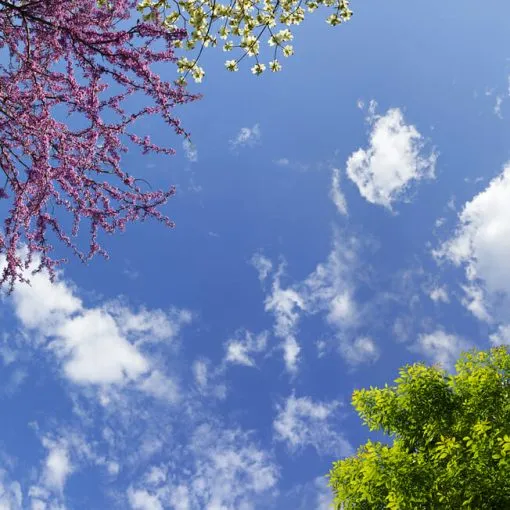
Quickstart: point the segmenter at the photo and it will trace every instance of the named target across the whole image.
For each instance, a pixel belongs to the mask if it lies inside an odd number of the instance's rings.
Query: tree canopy
[[[502,346],[486,351],[472,351],[462,355],[456,365],[456,372],[452,375],[435,366],[430,367],[420,363],[404,367],[393,386],[356,390],[353,394],[352,403],[365,424],[373,431],[381,431],[391,436],[391,444],[369,441],[358,449],[354,456],[335,462],[329,474],[329,483],[334,493],[336,507],[346,509],[470,509],[474,510],[510,508],[510,352],[508,347]]]

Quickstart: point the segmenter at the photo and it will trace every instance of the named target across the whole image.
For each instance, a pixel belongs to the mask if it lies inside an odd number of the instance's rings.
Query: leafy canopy
[[[439,368],[416,364],[402,368],[394,386],[356,390],[353,395],[352,404],[371,431],[382,431],[394,439],[391,445],[369,441],[358,449],[355,456],[335,462],[329,474],[329,483],[334,492],[337,508],[352,509],[510,509],[510,354],[508,348],[501,346],[486,352],[477,350],[463,354],[456,364],[456,373],[452,375]]]
[[[179,59],[178,64],[183,80],[190,72],[195,81],[200,82],[206,73],[197,63],[205,47],[218,45],[221,38],[223,51],[236,54],[225,62],[226,69],[233,72],[238,71],[238,64],[246,57],[252,57],[254,61],[251,71],[258,76],[267,70],[261,56],[261,42],[265,42],[270,46],[268,66],[271,71],[278,72],[282,66],[278,56],[289,57],[295,52],[291,43],[294,36],[288,27],[299,24],[304,20],[306,11],[313,12],[320,7],[327,7],[330,13],[326,21],[329,25],[335,26],[350,19],[352,12],[349,8],[349,0],[233,0],[223,3],[216,0],[142,0],[137,7],[146,21],[161,22],[168,30],[183,29],[187,30],[187,38],[174,42],[175,47],[194,52],[195,56],[190,59],[184,56]]]

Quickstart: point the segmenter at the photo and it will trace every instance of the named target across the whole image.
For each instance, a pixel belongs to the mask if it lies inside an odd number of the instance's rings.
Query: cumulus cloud
[[[56,338],[48,344],[62,361],[65,375],[74,382],[81,384],[101,384],[122,383],[130,379],[135,379],[149,369],[149,362],[126,338],[122,336],[114,319],[109,315],[98,309],[83,310],[81,314],[74,317],[66,317],[53,331]]]
[[[414,349],[428,357],[435,363],[439,364],[444,368],[450,370],[452,369],[461,352],[468,350],[471,346],[468,342],[458,336],[453,334],[449,334],[439,329],[431,333],[420,335],[414,347]]]
[[[492,315],[491,304],[500,297],[508,298],[510,294],[510,241],[510,190],[510,164],[507,164],[500,175],[493,179],[486,188],[465,204],[459,216],[457,228],[453,236],[438,249],[433,252],[437,258],[450,260],[454,265],[464,268],[467,282],[463,287],[465,294],[463,304],[480,320],[489,321]]]
[[[327,402],[314,402],[310,397],[296,397],[292,395],[278,408],[278,412],[273,424],[276,439],[285,443],[291,451],[296,452],[307,446],[313,446],[319,454],[327,453],[342,456],[350,455],[353,451],[352,447],[342,434],[338,432],[338,418],[337,413],[340,403],[336,401]]]
[[[347,207],[347,203],[344,195],[341,189],[340,184],[340,172],[338,168],[333,168],[332,172],[332,176],[330,194],[331,199],[335,205],[338,212],[343,215],[347,215],[348,212]]]
[[[31,276],[31,285],[17,284],[11,297],[15,313],[24,328],[28,338],[33,339],[36,345],[54,354],[62,367],[63,375],[72,382],[82,385],[124,385],[130,383],[138,384],[139,389],[154,395],[163,394],[159,387],[166,386],[165,396],[176,393],[175,384],[156,370],[151,359],[143,350],[145,344],[171,339],[178,334],[180,328],[191,321],[191,314],[184,310],[170,310],[167,314],[160,310],[134,312],[119,301],[88,308],[77,295],[73,285],[59,277],[52,285],[46,273],[42,272]]]
[[[428,153],[425,149],[425,140],[415,126],[406,124],[402,112],[399,108],[389,109],[385,115],[375,115],[376,102],[371,102],[367,120],[371,128],[369,147],[365,149],[360,148],[349,157],[346,168],[348,177],[356,184],[361,195],[369,202],[391,209],[394,202],[402,198],[411,183],[434,177],[437,155],[432,151]]]
[[[261,132],[259,124],[256,124],[252,127],[242,127],[235,137],[229,141],[231,150],[235,150],[239,148],[246,147],[252,147],[256,145],[260,142],[261,136]]]
[[[226,344],[226,349],[225,362],[233,364],[239,364],[251,367],[255,367],[255,362],[253,355],[263,352],[266,349],[268,337],[268,332],[263,332],[257,335],[255,335],[248,331],[242,331],[237,334],[235,338],[228,340]]]

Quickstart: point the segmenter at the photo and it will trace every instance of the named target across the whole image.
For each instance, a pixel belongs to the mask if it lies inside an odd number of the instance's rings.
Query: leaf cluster
[[[373,431],[382,431],[391,437],[392,444],[370,441],[360,447],[354,456],[335,462],[329,474],[329,484],[334,491],[336,508],[351,509],[499,509],[510,508],[510,353],[508,347],[500,346],[487,351],[472,351],[462,354],[456,365],[456,372],[452,375],[435,366],[430,367],[420,363],[403,367],[393,386],[356,390],[353,395],[352,403],[365,424]]]

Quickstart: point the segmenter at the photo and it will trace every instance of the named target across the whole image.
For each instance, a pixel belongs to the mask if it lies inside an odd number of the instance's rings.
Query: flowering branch
[[[112,233],[124,229],[128,222],[153,218],[171,227],[174,223],[159,210],[175,192],[173,186],[166,190],[142,191],[137,180],[121,169],[121,155],[127,152],[128,146],[139,147],[143,153],[174,154],[173,148],[157,146],[147,137],[139,137],[132,129],[135,121],[146,116],[158,115],[179,135],[187,136],[173,112],[175,106],[198,98],[186,92],[182,85],[165,81],[150,69],[153,63],[176,62],[173,51],[176,42],[186,37],[185,30],[168,30],[155,20],[129,24],[137,0],[115,0],[99,3],[95,0],[0,0],[0,48],[6,56],[0,60],[0,169],[5,177],[5,184],[0,183],[0,207],[4,200],[11,200],[11,205],[0,235],[0,254],[4,254],[6,263],[0,278],[0,285],[8,282],[11,288],[16,280],[24,280],[23,273],[36,253],[40,262],[38,269],[47,268],[52,276],[59,261],[50,257],[53,249],[47,238],[49,230],[84,262],[98,253],[108,256],[98,241],[98,232]],[[80,250],[74,240],[84,219],[89,224],[91,240],[87,251]],[[133,101],[125,101],[135,94],[145,96],[144,105],[133,110]],[[23,244],[28,248],[24,255],[20,249]]]

